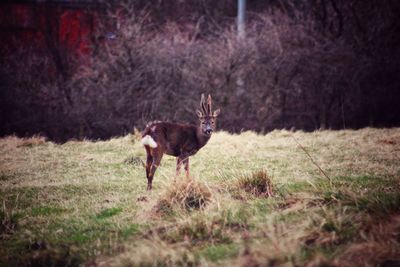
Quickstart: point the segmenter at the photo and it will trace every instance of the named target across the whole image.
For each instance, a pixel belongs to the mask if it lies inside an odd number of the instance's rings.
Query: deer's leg
[[[147,157],[146,160],[146,171],[147,185],[147,189],[149,189],[150,178],[150,174],[151,164],[153,164],[153,156],[151,155],[151,151],[149,147],[145,145]]]
[[[184,167],[186,175],[187,179],[188,178],[190,177],[189,172],[189,157],[187,157],[183,159]]]
[[[152,151],[152,156],[153,158],[150,170],[148,179],[148,183],[147,190],[151,190],[152,188],[152,182],[155,172],[157,168],[160,164],[163,154],[164,153],[160,150],[154,149]]]
[[[177,158],[176,173],[175,180],[178,176],[179,178],[180,172],[180,171],[183,161],[182,163],[182,159],[179,155]]]
[[[145,169],[146,167],[146,178],[149,180],[150,171],[153,160],[153,157],[151,155],[150,149],[146,147],[146,151],[147,155],[146,164]]]
[[[153,157],[149,154],[147,154],[146,167],[146,173],[147,181],[149,181],[151,166],[151,165],[153,162]]]

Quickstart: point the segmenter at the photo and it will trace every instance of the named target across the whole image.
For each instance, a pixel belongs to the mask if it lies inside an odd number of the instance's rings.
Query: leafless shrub
[[[399,82],[396,76],[399,61],[393,34],[397,24],[391,7],[397,4],[382,3],[376,8],[370,4],[361,5],[352,1],[340,4],[335,1],[317,3],[288,1],[267,4],[257,12],[251,10],[247,25],[247,38],[242,40],[237,39],[234,18],[223,14],[233,10],[227,1],[185,2],[179,12],[185,13],[185,4],[192,5],[196,11],[192,17],[178,23],[163,4],[149,6],[140,1],[121,1],[107,4],[106,12],[97,18],[98,24],[94,33],[92,53],[83,60],[75,55],[67,56],[63,47],[47,42],[48,49],[32,48],[14,52],[2,60],[0,75],[5,78],[2,107],[9,115],[1,121],[3,133],[33,134],[43,132],[52,139],[65,139],[71,137],[105,138],[130,132],[134,127],[141,128],[151,119],[195,122],[194,108],[201,93],[210,93],[222,108],[220,128],[236,132],[249,129],[263,132],[278,128],[301,128],[307,130],[322,128],[338,128],[397,124],[398,118],[393,111]],[[380,23],[376,23],[370,17],[376,17]]]

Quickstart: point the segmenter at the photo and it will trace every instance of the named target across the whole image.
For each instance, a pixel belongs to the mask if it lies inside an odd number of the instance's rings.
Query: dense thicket
[[[216,104],[222,109],[218,127],[235,132],[250,129],[263,132],[278,128],[295,128],[309,130],[324,128],[355,128],[367,126],[394,126],[400,124],[400,67],[400,1],[287,0],[275,1],[248,0],[247,33],[245,40],[238,40],[235,27],[236,1],[187,0],[182,1],[159,1],[152,6],[145,1],[120,1],[110,5],[104,4],[95,17],[96,25],[91,37],[93,46],[89,55],[67,54],[50,27],[45,31],[46,43],[21,46],[16,49],[2,51],[0,72],[1,92],[1,134],[17,133],[21,135],[41,133],[55,140],[63,140],[73,137],[105,138],[130,132],[135,127],[142,128],[147,121],[155,119],[196,122],[195,110],[198,105],[201,93],[212,93]]]

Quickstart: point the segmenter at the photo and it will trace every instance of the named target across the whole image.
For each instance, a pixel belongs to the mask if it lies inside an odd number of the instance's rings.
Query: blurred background
[[[305,130],[400,126],[400,0],[369,1],[353,0],[247,0],[245,37],[237,38],[237,0],[164,0],[98,1],[94,0],[56,1],[32,1],[1,1],[0,6],[0,136],[14,134],[21,136],[39,134],[59,143],[71,138],[107,138],[132,132],[135,127],[140,130],[153,119],[197,123],[195,111],[198,107],[201,93],[212,93],[215,105],[221,108],[218,128],[232,132],[251,130],[263,133],[276,129],[301,129]]]

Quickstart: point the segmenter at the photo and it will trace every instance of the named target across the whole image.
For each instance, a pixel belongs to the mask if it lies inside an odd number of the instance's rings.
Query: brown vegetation
[[[165,0],[150,6],[145,1],[119,1],[105,7],[96,20],[98,24],[90,37],[93,45],[90,56],[66,55],[62,47],[48,49],[60,45],[50,27],[47,46],[33,43],[29,48],[18,44],[13,51],[2,49],[0,75],[2,79],[1,102],[1,134],[16,133],[20,135],[39,133],[59,141],[73,137],[105,138],[130,132],[134,126],[141,129],[152,119],[194,122],[193,109],[201,92],[211,93],[223,110],[220,128],[236,132],[248,129],[264,132],[277,128],[300,128],[305,130],[370,126],[393,126],[399,124],[399,79],[397,74],[399,69],[398,18],[399,3],[395,1],[290,1],[268,2],[255,0],[248,4],[247,39],[239,42],[235,30],[235,7],[229,1],[187,1],[170,5]],[[63,62],[63,70],[57,69],[57,57]],[[244,89],[237,86],[239,76],[244,82]],[[182,103],[179,107],[170,103],[177,100]]]
[[[200,183],[190,179],[187,179],[171,184],[166,190],[163,194],[154,208],[157,214],[166,215],[170,214],[176,209],[187,210],[200,209],[205,207],[211,199],[211,193],[210,189],[206,186]]]
[[[271,179],[265,170],[259,170],[254,172],[249,175],[245,175],[238,178],[231,191],[234,197],[240,199],[247,197],[242,194],[245,192],[256,197],[271,197],[274,195],[273,190],[273,185]]]

